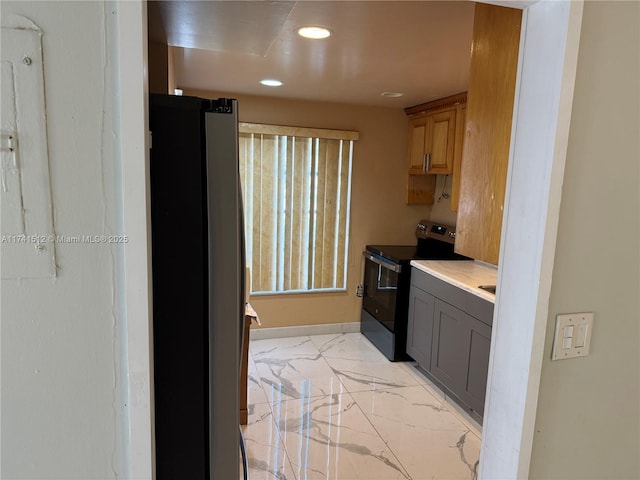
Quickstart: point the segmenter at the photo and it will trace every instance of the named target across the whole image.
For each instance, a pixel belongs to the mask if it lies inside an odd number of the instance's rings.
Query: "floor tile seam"
[[[338,383],[344,390],[331,393],[324,392],[312,393],[305,395],[305,397],[310,398],[315,398],[343,393],[350,393],[340,379],[338,375],[334,373],[335,378]],[[270,397],[270,391],[269,387],[272,385],[267,381],[263,381],[263,377],[260,377],[260,387],[268,401],[264,402],[252,402],[257,404],[262,403],[271,403]],[[294,400],[298,400],[303,397],[286,396],[286,393],[282,400],[285,401]]]
[[[358,402],[351,392],[347,391],[345,387],[345,391],[337,394],[349,398],[371,427],[375,433],[375,434],[392,456],[397,463],[403,470],[403,475],[406,475],[405,480],[415,480],[411,476],[406,468],[399,459],[396,453],[390,447],[387,441],[382,437],[380,433],[375,427],[367,416]],[[337,445],[332,447],[337,449],[342,448]],[[334,394],[328,394],[324,397],[330,397]],[[286,444],[284,441],[283,443],[286,451]],[[292,470],[295,476],[295,471],[292,467]],[[341,480],[340,478],[335,480]],[[348,478],[343,480],[349,480]]]
[[[378,385],[376,385],[376,389],[363,387],[362,389],[347,389],[346,385],[342,384],[345,386],[345,391],[352,394],[356,393],[360,393],[374,391],[385,391],[402,388],[408,388],[417,387],[422,386],[418,384],[396,385],[390,385],[381,387]],[[336,374],[336,376],[340,376]]]
[[[262,382],[262,378],[257,371],[260,382],[261,387],[267,400],[268,407],[271,414],[271,420],[276,430],[278,436],[278,440],[281,444],[290,468],[296,480],[300,480],[291,460],[291,454],[284,439],[284,435],[288,432],[282,432],[279,425],[276,421],[273,402],[270,398],[269,392],[266,388],[267,384]],[[336,394],[348,395],[370,424],[368,419],[356,401],[340,378],[336,373],[320,350],[316,347],[322,359],[337,379],[342,388],[343,392],[313,395],[309,396],[310,399],[317,399],[321,397],[330,397]],[[396,455],[392,452],[394,457],[404,470],[407,475],[405,466],[401,464]],[[389,448],[387,444],[374,427],[374,430],[383,443]],[[283,401],[285,402],[301,400],[299,398],[288,398]],[[412,480],[409,476],[407,480]]]
[[[482,438],[481,426],[479,427],[471,423],[457,408],[463,408],[456,404],[454,399],[444,392],[436,397],[435,393],[431,390],[435,387],[431,387],[428,383],[423,385],[421,385],[426,391],[439,400],[442,396],[442,405],[446,410],[448,412],[452,414],[456,420],[458,422],[472,434],[481,442]]]
[[[402,461],[400,455],[396,453],[397,449],[384,437],[376,427],[373,420],[364,410],[358,400],[358,396],[352,395],[358,406],[367,420],[372,426],[389,450],[394,456],[405,471],[407,475],[414,480],[422,480],[418,477],[412,477],[409,471]],[[453,415],[455,422],[458,423],[457,428],[429,428],[430,431],[436,434],[455,433],[456,435],[473,433],[466,424],[460,421],[456,415]],[[413,387],[397,387],[396,390],[400,390]],[[446,445],[450,448],[454,448],[454,445]],[[398,448],[402,449],[402,445],[398,445]],[[450,413],[449,409],[444,412]],[[386,417],[382,416],[379,418],[383,419]],[[367,392],[358,392],[362,394]],[[427,450],[431,450],[428,447]]]
[[[265,390],[265,397],[267,398],[267,402],[263,402],[267,404],[270,415],[270,420],[275,431],[277,436],[277,441],[280,443],[286,457],[290,471],[293,473],[294,479],[292,480],[300,480],[293,466],[290,455],[285,442],[283,434],[276,420],[276,416],[273,407],[274,403],[269,397]],[[251,403],[254,405],[258,405],[260,403]]]
[[[254,405],[258,405],[266,403],[268,404],[271,411],[271,402],[270,398],[269,393],[265,388],[265,384],[263,383],[262,378],[258,370],[254,360],[255,369],[254,374],[255,372],[254,378],[257,378],[256,382],[258,386],[264,395],[265,401],[255,401],[249,402]],[[247,378],[247,395],[249,391],[249,378]],[[248,377],[251,376],[248,370],[247,375]]]
[[[321,351],[320,353],[321,357],[325,363],[327,367],[331,370],[332,374],[338,379],[338,381],[342,387],[343,391],[350,394],[351,393],[347,387],[347,386],[342,380],[336,371],[331,365],[328,361],[327,359]]]
[[[271,414],[271,422],[274,427],[277,434],[277,439],[281,445],[287,460],[289,468],[293,475],[295,480],[300,480],[293,466],[289,452],[285,440],[284,442],[283,434],[277,422],[276,423],[274,412],[270,401],[269,403],[269,410]]]
[[[262,377],[259,375],[261,387],[267,400],[268,407],[271,414],[271,420],[275,428],[285,454],[289,465],[294,476],[295,480],[299,479],[291,459],[291,454],[284,439],[287,432],[282,431],[276,420],[276,413],[274,409],[274,402],[271,398],[270,391],[266,389],[269,384],[262,382]],[[326,393],[320,393],[316,395],[310,395],[306,398],[316,400],[322,397],[329,398],[337,394],[347,394],[355,404],[355,400],[333,369],[328,363],[325,358],[321,355],[322,360],[324,360],[326,365],[334,375],[343,390],[342,392]],[[285,404],[292,401],[300,401],[301,398],[288,397],[281,401]]]
[[[311,347],[317,351],[319,353],[321,352],[313,342],[310,336],[306,335],[307,336],[289,337],[290,338],[297,338],[301,339],[306,338],[307,340],[299,343],[310,343]],[[272,338],[274,339],[258,340],[253,340],[253,342],[269,341],[273,341],[274,342],[280,340],[284,340],[284,338]],[[273,350],[278,348],[278,345],[270,350],[269,353],[273,353]],[[253,352],[253,355],[260,354],[266,353],[264,352]],[[291,346],[287,347],[282,347],[285,348],[294,348]]]
[[[376,433],[386,447],[404,471],[403,473],[406,475],[406,480],[414,480],[407,469],[398,456],[395,451],[384,437],[376,427],[372,421],[362,407],[356,398],[352,394],[351,397],[354,401],[357,407],[360,411],[371,427]]]
[[[381,388],[374,390],[360,390],[356,392],[350,392],[353,394],[357,394],[364,393],[372,391],[377,392],[388,392],[391,390],[396,390],[400,391],[406,389],[413,389],[422,387],[422,385],[406,385],[404,386],[400,386],[388,388]],[[427,403],[423,406],[437,407],[438,411],[442,412],[451,413],[451,411],[446,404],[436,397],[427,391],[427,393],[437,402],[434,404]],[[453,415],[455,421],[460,424],[460,429],[469,429],[468,425],[460,420],[457,415]],[[441,430],[453,430],[451,429],[438,429]]]
[[[404,367],[405,372],[413,378],[415,378],[417,382],[421,385],[429,387],[430,383],[428,379],[421,374],[415,367],[409,366],[405,368]]]
[[[447,410],[448,411],[452,410],[451,409],[450,407],[447,403],[443,393],[434,392],[429,386],[428,384],[419,384],[419,386],[435,399],[439,404],[441,406]]]
[[[294,476],[296,480],[300,480],[300,477],[297,475],[296,470],[293,465],[287,444],[284,440],[284,435],[289,432],[285,432],[283,433],[280,429],[280,427],[275,420],[273,409],[271,409],[272,413],[272,420],[274,424],[286,455],[288,461]],[[357,405],[355,400],[352,395],[347,392],[341,392],[343,393],[325,394],[307,398],[311,399],[313,398],[317,400],[320,397],[330,398],[334,395],[347,395],[352,399],[353,403]],[[293,398],[285,400],[285,402],[298,401],[302,399],[296,399]],[[303,432],[296,432],[298,435],[303,436]],[[340,448],[338,447],[332,447],[335,448]]]
[[[263,377],[261,376],[259,371],[256,372],[260,381],[260,386],[266,399],[266,402],[252,402],[255,404],[268,403],[271,410],[273,411],[272,405],[273,401],[270,394],[271,392],[269,388],[271,384],[267,382],[263,381]],[[316,398],[325,396],[329,396],[334,394],[345,393],[350,393],[344,384],[340,379],[333,369],[327,363],[327,367],[331,370],[340,386],[343,388],[343,392],[325,393],[309,394],[307,398]],[[299,400],[302,397],[285,397],[282,401]],[[256,368],[257,371],[257,365]]]
[[[262,353],[258,354],[257,359],[254,359],[254,362],[259,362],[265,358],[281,360],[305,360],[314,361],[318,359],[322,354],[310,353],[301,353],[292,355],[290,354],[283,354],[270,352],[269,354],[264,354]]]
[[[349,390],[344,382],[340,378],[340,374],[337,373],[337,371],[351,373],[355,375],[370,376],[373,375],[361,374],[358,372],[354,372],[343,370],[337,369],[331,366],[331,365],[327,360],[327,363],[336,376],[340,379],[341,383],[343,383],[345,390],[351,393],[356,393],[364,391],[371,391],[371,388],[366,388],[355,390]],[[376,390],[385,390],[397,388],[409,387],[422,386],[418,379],[411,377],[412,381],[407,383],[406,385],[391,384],[380,387],[380,384],[376,384]]]
[[[363,411],[362,407],[354,396],[354,394],[370,391],[369,389],[350,391],[333,369],[321,351],[321,356],[339,381],[343,388],[343,394],[347,394],[353,400],[360,412],[364,415],[366,420],[371,426],[378,437],[393,456],[408,478],[413,478],[405,466],[400,460],[396,452],[380,433],[367,414]],[[295,479],[299,479],[296,471],[293,467],[293,463],[291,459],[291,455],[284,441],[284,436],[287,432],[282,432],[276,422],[272,401],[262,402],[251,402],[256,405],[264,403],[268,404],[267,408],[271,414],[271,421],[276,430],[278,436],[278,440],[282,447],[291,472]],[[391,386],[380,389],[387,391],[401,388],[420,387],[437,401],[442,403],[442,399],[431,390],[427,382],[421,382],[419,377],[412,375],[411,378],[417,380],[417,384],[398,387]],[[260,382],[260,387],[268,400],[270,392],[264,388],[269,386]],[[330,392],[329,394],[320,394],[311,396],[310,398],[327,397],[331,396]],[[286,402],[293,400],[299,400],[299,398],[286,398]],[[461,429],[466,427],[465,422],[460,421]],[[443,403],[449,412],[450,408],[444,401]],[[459,416],[454,413],[454,417],[459,420]],[[472,429],[470,433],[474,433]]]
[[[304,397],[305,398],[316,399],[322,397],[329,397],[334,395],[347,394],[351,394],[352,392],[345,390],[342,392],[325,393],[311,394]],[[288,397],[281,400],[284,402],[295,401],[299,401],[302,397]],[[259,404],[268,403],[271,405],[271,401],[267,400],[266,402],[251,402],[257,405]],[[358,393],[357,391],[353,393]]]
[[[256,371],[258,378],[260,382],[260,386],[268,402],[270,402],[270,386],[272,386],[268,378],[265,380],[266,377],[263,377],[260,372],[257,363],[256,366]],[[339,384],[344,388],[344,384],[341,382],[339,377],[333,371],[330,366],[326,366],[331,370]],[[312,398],[329,394],[325,393],[319,393],[317,394],[309,394],[308,396]],[[285,399],[288,400],[293,400],[301,398],[299,397],[292,397],[290,396]],[[312,380],[315,377],[307,377]]]

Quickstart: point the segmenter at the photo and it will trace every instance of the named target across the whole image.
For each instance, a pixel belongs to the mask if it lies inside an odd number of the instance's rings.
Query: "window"
[[[241,123],[239,139],[240,173],[243,186],[247,264],[251,269],[252,293],[272,293],[346,290],[351,173],[354,142],[358,137],[358,132]]]

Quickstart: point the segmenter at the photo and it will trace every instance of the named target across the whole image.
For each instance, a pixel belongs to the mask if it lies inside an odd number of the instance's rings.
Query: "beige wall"
[[[316,102],[289,100],[211,92],[185,90],[184,94],[212,98],[222,96],[233,96],[239,99],[239,115],[241,121],[325,128],[357,130],[361,134],[355,148],[352,182],[352,193],[347,292],[331,294],[299,294],[272,296],[252,296],[251,303],[259,314],[264,327],[350,322],[359,321],[361,300],[355,296],[356,285],[362,281],[362,251],[367,243],[415,244],[414,230],[416,223],[430,214],[431,206],[407,206],[404,201],[406,178],[406,165],[408,130],[408,120],[402,109],[376,108]]]
[[[640,305],[639,167],[640,99],[639,50],[640,2],[585,2],[576,84],[561,209],[547,332],[530,473],[533,479],[640,479],[640,357]],[[556,314],[581,311],[596,312],[590,357],[551,362],[550,355]]]
[[[451,210],[451,201],[452,179],[452,175],[436,175],[436,185],[434,197],[434,204],[428,208],[430,208],[429,220],[438,223],[452,225],[456,226],[457,217],[457,213]]]

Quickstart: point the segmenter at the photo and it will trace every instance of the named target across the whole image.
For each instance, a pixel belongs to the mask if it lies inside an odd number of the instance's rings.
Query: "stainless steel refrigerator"
[[[235,99],[208,100],[192,97],[150,95],[149,120],[152,141],[150,155],[153,304],[153,356],[156,479],[235,480],[240,476],[239,382],[244,320],[244,242],[241,191],[238,162],[238,134],[237,103]]]

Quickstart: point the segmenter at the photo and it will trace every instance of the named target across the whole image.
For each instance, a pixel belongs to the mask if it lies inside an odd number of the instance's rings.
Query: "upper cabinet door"
[[[425,152],[427,145],[428,135],[427,130],[429,121],[429,117],[425,114],[410,119],[409,134],[409,174],[426,174]]]
[[[413,118],[410,121],[409,156],[409,174],[452,174],[454,154],[455,133],[456,108],[449,110],[423,114]]]
[[[456,252],[492,264],[498,264],[503,210],[509,153],[520,35],[521,10],[478,3],[475,8],[473,39],[463,150],[460,175],[460,187],[456,236]]]
[[[450,110],[436,113],[429,116],[429,121],[427,131],[429,137],[427,141],[426,156],[426,172],[429,174],[452,174],[453,168],[455,134],[456,112],[455,108]]]

